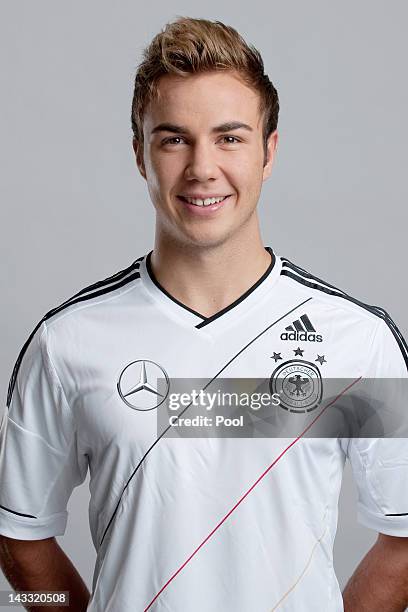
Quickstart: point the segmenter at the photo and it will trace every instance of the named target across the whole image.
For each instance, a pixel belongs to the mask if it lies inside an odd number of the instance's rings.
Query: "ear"
[[[146,178],[146,173],[143,156],[143,148],[141,143],[134,136],[133,138],[133,142],[132,142],[135,155],[136,159],[136,163],[140,173],[145,180]]]
[[[263,182],[271,175],[272,167],[274,161],[277,148],[278,140],[278,133],[276,129],[275,131],[270,134],[267,140],[266,161],[263,170]]]

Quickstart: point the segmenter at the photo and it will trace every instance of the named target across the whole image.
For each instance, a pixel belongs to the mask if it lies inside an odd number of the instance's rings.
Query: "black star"
[[[281,353],[278,353],[274,352],[273,356],[270,357],[274,359],[275,363],[279,360],[280,360],[284,359],[281,357]]]
[[[304,349],[300,349],[300,347],[298,347],[298,348],[294,350],[295,356],[299,356],[303,357]]]
[[[322,364],[327,362],[327,360],[326,360],[324,355],[320,356],[321,355],[318,355],[316,360],[314,361],[318,361],[322,366]]]

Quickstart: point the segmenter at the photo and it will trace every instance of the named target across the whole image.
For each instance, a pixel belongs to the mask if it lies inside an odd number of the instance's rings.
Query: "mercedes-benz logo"
[[[139,359],[130,363],[122,370],[117,383],[118,392],[122,400],[131,408],[136,410],[145,411],[156,409],[164,402],[168,394],[170,385],[169,377],[164,369],[156,363],[150,360],[144,359]],[[158,379],[162,378],[162,385],[158,389]],[[155,381],[155,385],[149,383],[148,380]]]

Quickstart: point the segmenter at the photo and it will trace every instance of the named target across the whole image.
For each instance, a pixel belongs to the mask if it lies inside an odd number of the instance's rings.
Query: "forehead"
[[[228,121],[234,120],[249,124],[255,129],[260,126],[260,114],[259,110],[260,94],[244,83],[237,73],[230,71],[215,71],[180,77],[173,75],[165,75],[160,78],[158,84],[158,97],[150,102],[146,109],[144,117],[144,129],[148,132],[152,130],[157,123],[166,122],[200,128],[208,127]]]

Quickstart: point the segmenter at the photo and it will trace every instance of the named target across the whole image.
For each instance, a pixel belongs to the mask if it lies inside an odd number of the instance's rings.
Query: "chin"
[[[185,244],[191,246],[198,248],[215,248],[220,246],[226,243],[230,239],[234,232],[222,231],[224,232],[217,231],[212,232],[205,232],[184,234],[183,236]]]
[[[176,243],[187,248],[215,248],[225,244],[240,233],[245,225],[242,221],[238,224],[229,222],[225,219],[214,220],[208,224],[194,223],[184,223],[174,219],[171,222],[168,218],[166,223],[160,224],[161,232],[162,236],[166,235],[170,242]]]

